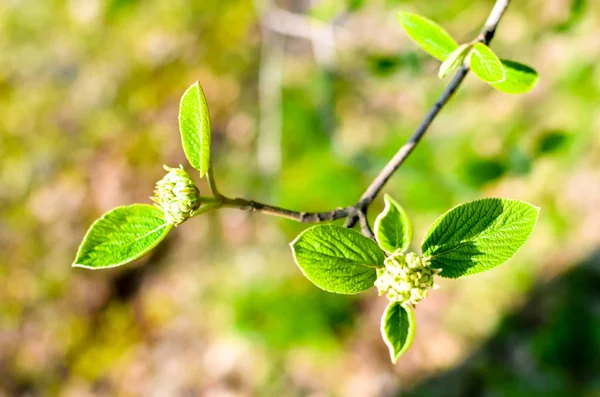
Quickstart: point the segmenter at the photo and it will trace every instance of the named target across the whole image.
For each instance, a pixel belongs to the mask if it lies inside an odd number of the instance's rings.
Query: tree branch
[[[206,176],[208,185],[211,192],[215,198],[221,198],[222,196],[216,184],[216,183],[213,172],[212,161],[212,157],[210,163]]]
[[[372,240],[376,240],[375,236],[368,222],[367,214],[367,210],[366,208],[358,212],[358,217],[360,222],[361,230],[362,234],[372,239]]]
[[[250,200],[240,198],[232,199],[223,197],[221,203],[221,207],[237,208],[253,212],[258,212],[269,215],[281,217],[303,223],[317,223],[345,218],[353,211],[352,207],[340,208],[334,210],[323,212],[300,212],[286,209]]]
[[[436,117],[442,109],[449,101],[465,79],[469,71],[468,67],[463,65],[456,74],[450,83],[445,89],[406,144],[403,145],[381,171],[368,187],[361,197],[359,202],[363,202],[365,206],[369,206],[392,176],[408,157],[412,152],[423,137]],[[487,45],[492,40],[500,21],[506,10],[511,0],[497,0],[477,40]],[[352,215],[346,220],[345,227],[353,227],[358,219],[356,215]]]
[[[460,86],[469,71],[467,67],[463,66],[457,73],[430,110],[416,130],[406,143],[402,146],[371,183],[361,197],[360,201],[362,201],[364,206],[369,206],[388,181],[409,156],[423,137],[432,123],[434,119]],[[350,216],[345,225],[347,227],[353,227],[357,220],[357,216]]]
[[[462,66],[434,104],[408,141],[404,144],[370,184],[357,203],[350,206],[325,212],[299,212],[240,198],[230,199],[218,193],[216,200],[204,198],[204,202],[213,207],[217,199],[217,207],[226,207],[258,212],[293,220],[303,223],[317,223],[347,218],[345,227],[353,227],[360,218],[362,233],[370,237],[374,238],[366,217],[366,212],[369,206],[393,175],[413,151],[421,140],[439,113],[452,97],[464,80],[470,70],[467,66]],[[494,36],[500,21],[510,3],[510,0],[497,0],[488,18],[476,40],[488,45]],[[212,173],[209,173],[209,179],[212,179]]]

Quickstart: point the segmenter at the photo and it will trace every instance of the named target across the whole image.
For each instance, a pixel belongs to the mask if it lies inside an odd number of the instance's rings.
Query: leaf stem
[[[222,196],[218,188],[214,177],[212,163],[212,158],[206,175],[209,188],[211,192],[215,198],[221,198]]]
[[[367,210],[366,208],[358,212],[358,216],[361,228],[361,230],[362,234],[372,239],[372,240],[376,240],[375,236],[368,222],[367,213],[366,214]]]
[[[202,206],[192,213],[191,217],[195,217],[199,215],[203,214],[212,210],[220,208],[223,205],[219,202],[213,200],[212,202],[208,202],[206,205],[202,205]]]

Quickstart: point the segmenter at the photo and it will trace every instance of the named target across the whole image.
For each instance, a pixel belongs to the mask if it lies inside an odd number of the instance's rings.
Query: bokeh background
[[[415,250],[429,223],[452,206],[479,197],[500,196],[525,200],[542,207],[540,220],[528,244],[508,264],[480,276],[447,281],[417,308],[418,332],[412,349],[393,367],[379,333],[379,319],[386,302],[372,291],[355,296],[326,294],[305,280],[293,262],[287,243],[305,227],[293,222],[235,210],[213,212],[178,227],[158,249],[134,264],[100,272],[70,267],[79,242],[94,219],[114,206],[149,200],[155,181],[163,176],[162,165],[186,164],[176,127],[179,97],[190,84],[199,79],[206,93],[212,114],[215,172],[224,194],[260,200],[298,210],[327,210],[355,202],[369,182],[414,129],[446,84],[436,77],[437,63],[409,41],[394,18],[399,8],[424,14],[443,24],[459,41],[474,38],[493,5],[493,0],[313,0],[1,0],[0,9],[0,396],[524,396],[600,396],[600,45],[600,2],[589,0],[513,1],[492,45],[500,56],[533,65],[542,75],[538,87],[526,96],[511,96],[497,92],[471,76],[432,127],[426,138],[385,189],[404,206],[415,224]],[[382,207],[380,198],[369,212],[372,219]]]

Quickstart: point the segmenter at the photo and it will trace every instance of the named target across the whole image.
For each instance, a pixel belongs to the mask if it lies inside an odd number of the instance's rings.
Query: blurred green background
[[[177,129],[178,98],[197,79],[206,91],[212,117],[215,172],[224,194],[260,200],[298,210],[327,210],[354,203],[368,183],[407,138],[447,83],[436,78],[437,63],[411,43],[394,19],[399,8],[421,13],[443,24],[460,42],[474,38],[493,5],[493,0],[313,0],[261,1],[235,0],[1,0],[0,15],[0,396],[501,396],[600,396],[600,65],[600,2],[588,0],[536,0],[512,3],[492,46],[500,56],[534,66],[542,80],[533,92],[519,97],[499,93],[471,76],[437,120],[422,143],[385,189],[404,206],[415,224],[415,250],[429,223],[453,205],[479,197],[500,196],[526,200],[543,208],[538,225],[528,244],[508,264],[479,276],[441,284],[416,310],[419,329],[412,349],[393,367],[379,333],[379,319],[386,302],[373,291],[350,297],[326,294],[305,280],[293,262],[287,243],[305,227],[293,222],[235,210],[220,210],[178,227],[156,251],[133,264],[104,272],[70,268],[77,246],[92,221],[114,206],[150,200],[155,181],[163,176],[162,165],[185,164]],[[383,207],[379,198],[369,213],[372,218]]]

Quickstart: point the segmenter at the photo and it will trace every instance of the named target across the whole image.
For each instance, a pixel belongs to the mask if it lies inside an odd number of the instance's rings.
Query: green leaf
[[[144,204],[135,204],[127,206],[118,207],[106,213],[90,227],[80,246],[73,266],[94,269],[106,268],[119,266],[139,258],[148,252],[167,236],[173,225],[165,223],[162,211],[155,207]]]
[[[198,82],[191,85],[182,97],[179,112],[179,125],[183,148],[186,156],[190,164],[195,168],[200,171],[200,177],[202,177],[207,173],[210,166],[211,142],[211,131],[209,114],[207,102],[203,91]]]
[[[385,208],[377,217],[375,223],[375,235],[380,247],[390,254],[399,249],[405,251],[408,249],[412,238],[412,225],[410,220],[401,206],[388,195],[384,195]]]
[[[537,72],[529,66],[513,61],[502,59],[501,61],[505,71],[506,76],[504,82],[492,83],[491,86],[500,91],[510,94],[522,94],[527,92],[534,88],[539,80],[539,76]]]
[[[424,50],[439,60],[444,61],[458,46],[455,40],[440,26],[429,19],[412,13],[404,12],[398,12],[398,18],[400,23],[408,35]]]
[[[440,66],[439,72],[438,74],[441,79],[445,77],[459,68],[463,65],[465,59],[473,47],[473,45],[467,44],[463,44],[453,51]]]
[[[375,242],[356,231],[335,225],[317,225],[304,231],[290,244],[295,261],[307,278],[316,285],[326,291],[343,294],[354,294],[365,290],[373,286],[376,279],[376,269],[384,266],[384,253]]]
[[[476,43],[473,48],[470,58],[470,66],[472,70],[482,81],[490,83],[502,83],[505,79],[505,72],[501,61],[489,47],[482,43]]]
[[[521,201],[495,198],[489,198],[466,203],[453,208],[444,214],[431,225],[424,239],[422,246],[423,256],[431,261],[431,266],[442,269],[441,276],[455,278],[485,271],[501,264],[513,256],[525,242],[531,233],[536,222],[539,212],[539,208]]]
[[[416,329],[416,324],[414,312],[410,306],[404,306],[397,302],[391,302],[387,307],[381,319],[381,331],[383,339],[389,349],[392,362],[395,364],[398,360],[400,356],[404,354],[412,345]]]

